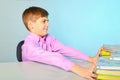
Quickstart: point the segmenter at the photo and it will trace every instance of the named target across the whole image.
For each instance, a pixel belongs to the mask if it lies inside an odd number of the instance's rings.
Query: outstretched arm
[[[88,60],[89,56],[88,58],[88,55],[85,54],[79,50],[76,49],[70,46],[66,46],[62,44],[62,43],[55,39],[54,38],[54,42],[53,40],[54,44],[52,44],[52,48],[54,52],[58,52],[64,55],[65,56],[67,56],[73,58],[84,60]]]

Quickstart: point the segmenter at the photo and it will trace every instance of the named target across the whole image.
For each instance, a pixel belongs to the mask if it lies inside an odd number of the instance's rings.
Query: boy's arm
[[[25,45],[22,47],[23,53],[23,61],[24,59],[24,58],[28,60],[29,61],[35,61],[47,64],[56,66],[61,68],[67,71],[69,71],[74,64],[74,63],[69,60],[66,58],[61,54],[57,52],[51,52],[43,50],[42,48],[31,45]]]
[[[85,54],[78,50],[72,47],[63,45],[61,42],[55,39],[54,40],[53,42],[55,43],[51,46],[53,47],[53,51],[61,53],[66,56],[73,58],[85,60],[88,60],[89,57]]]

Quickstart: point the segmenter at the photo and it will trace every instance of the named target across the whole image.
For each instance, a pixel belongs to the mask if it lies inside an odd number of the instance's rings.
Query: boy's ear
[[[32,30],[33,28],[33,22],[32,21],[28,21],[28,26],[29,30]]]

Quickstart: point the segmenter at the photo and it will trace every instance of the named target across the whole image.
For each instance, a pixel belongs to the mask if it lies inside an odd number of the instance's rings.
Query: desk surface
[[[63,70],[56,67],[55,67],[48,65],[38,63],[34,62],[11,62],[7,63],[0,63],[0,80],[87,80],[71,72],[68,72]],[[84,63],[85,66],[87,64],[85,63]],[[83,65],[83,61],[82,64]]]

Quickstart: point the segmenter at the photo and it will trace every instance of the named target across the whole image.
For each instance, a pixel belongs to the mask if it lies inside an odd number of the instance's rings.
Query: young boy
[[[22,57],[23,61],[36,61],[38,62],[47,64],[59,67],[60,68],[64,69],[64,70],[73,72],[81,76],[90,80],[94,80],[93,77],[96,77],[96,74],[93,73],[93,69],[96,67],[96,63],[100,53],[100,50],[99,50],[97,55],[93,57],[89,57],[81,52],[69,46],[66,46],[61,43],[51,35],[47,33],[48,27],[48,13],[45,9],[38,7],[30,7],[24,11],[22,17],[24,24],[30,33],[29,34],[26,38],[22,47]],[[89,68],[84,68],[74,63],[66,58],[65,56],[66,56],[78,59],[86,60],[93,63],[93,65]]]

